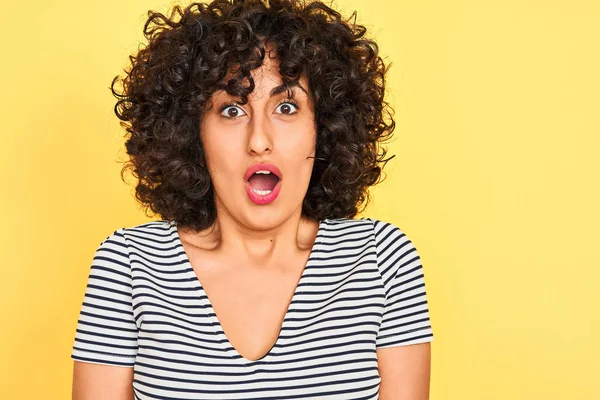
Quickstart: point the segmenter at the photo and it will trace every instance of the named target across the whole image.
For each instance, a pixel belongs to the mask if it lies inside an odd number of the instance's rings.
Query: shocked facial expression
[[[207,164],[214,188],[217,214],[224,212],[249,227],[256,229],[267,229],[283,222],[296,213],[301,212],[302,203],[307,191],[313,168],[316,143],[316,129],[313,106],[306,78],[299,79],[299,85],[283,88],[277,60],[266,54],[263,65],[251,73],[256,87],[243,106],[238,99],[222,91],[216,91],[208,102],[210,106],[203,114],[200,131]]]

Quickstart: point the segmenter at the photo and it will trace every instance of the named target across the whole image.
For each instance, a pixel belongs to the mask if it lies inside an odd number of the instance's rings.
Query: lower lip
[[[266,195],[261,195],[253,191],[251,186],[249,182],[246,182],[246,192],[251,201],[256,204],[261,205],[268,204],[272,202],[278,197],[281,187],[281,179],[278,182],[270,193]]]

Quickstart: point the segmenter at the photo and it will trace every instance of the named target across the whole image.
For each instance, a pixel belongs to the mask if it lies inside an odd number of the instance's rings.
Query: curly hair
[[[296,82],[303,76],[307,77],[313,102],[317,135],[314,168],[302,206],[302,215],[318,220],[329,218],[352,218],[370,202],[368,187],[380,183],[386,152],[382,144],[394,131],[393,110],[384,99],[386,66],[379,54],[376,42],[366,37],[366,28],[356,23],[356,11],[347,21],[335,10],[319,1],[283,0],[214,0],[210,4],[194,3],[186,7],[174,6],[169,16],[149,10],[143,33],[148,42],[129,58],[131,65],[125,69],[125,77],[115,77],[110,88],[117,101],[114,110],[127,134],[126,150],[129,157],[121,172],[121,178],[130,169],[136,180],[136,199],[149,211],[194,230],[202,230],[213,224],[216,217],[213,186],[207,168],[200,136],[200,123],[205,104],[216,90],[224,90],[246,102],[255,85],[250,72],[261,66],[265,55],[265,43],[271,44],[276,54],[283,83]]]

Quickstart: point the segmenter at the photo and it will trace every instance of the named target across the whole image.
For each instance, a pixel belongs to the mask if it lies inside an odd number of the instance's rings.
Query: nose
[[[259,115],[254,115],[249,125],[248,148],[248,152],[251,154],[262,155],[260,154],[270,153],[273,149],[272,126],[269,118]]]

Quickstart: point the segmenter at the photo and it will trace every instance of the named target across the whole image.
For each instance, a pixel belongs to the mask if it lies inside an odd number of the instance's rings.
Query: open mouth
[[[249,177],[248,181],[253,192],[259,195],[264,196],[270,194],[274,189],[280,179],[273,173],[267,170],[258,170]]]
[[[261,205],[265,205],[274,202],[278,197],[282,187],[281,172],[274,164],[267,162],[253,164],[248,167],[244,176],[246,182],[245,189],[250,200],[256,204]]]

